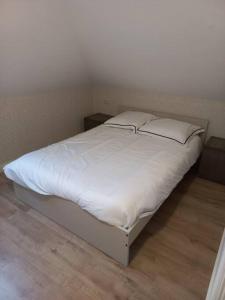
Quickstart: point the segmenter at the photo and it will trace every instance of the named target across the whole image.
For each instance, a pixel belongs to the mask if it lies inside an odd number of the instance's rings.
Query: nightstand
[[[97,113],[92,115],[91,115],[84,118],[84,129],[85,131],[93,128],[102,124],[113,116],[110,115],[101,113]]]
[[[225,139],[215,137],[211,137],[205,146],[202,157],[200,162],[199,173],[199,177],[218,182],[218,183],[225,184]]]

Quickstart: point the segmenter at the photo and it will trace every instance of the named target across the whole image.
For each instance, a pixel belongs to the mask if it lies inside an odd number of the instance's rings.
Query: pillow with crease
[[[162,118],[158,118],[160,119],[153,120],[145,124],[137,130],[137,133],[142,134],[150,135],[154,135],[162,137],[173,140],[179,143],[184,144],[188,141],[190,137],[203,133],[205,130],[199,126],[184,122],[172,119]]]
[[[126,111],[116,116],[111,118],[104,123],[104,125],[112,127],[114,127],[132,130],[136,133],[138,128],[145,124],[147,122],[159,118],[149,113],[142,112],[136,111]]]

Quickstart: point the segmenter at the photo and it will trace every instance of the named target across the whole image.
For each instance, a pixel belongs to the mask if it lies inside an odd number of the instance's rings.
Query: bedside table
[[[97,113],[92,115],[91,115],[84,118],[84,129],[85,131],[93,128],[102,124],[113,116],[110,115],[101,113]]]
[[[218,182],[218,183],[225,184],[225,139],[215,137],[211,137],[205,146],[202,157],[200,162],[199,173],[199,177]]]

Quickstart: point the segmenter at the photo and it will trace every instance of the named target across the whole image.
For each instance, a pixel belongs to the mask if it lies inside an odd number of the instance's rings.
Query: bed
[[[197,160],[201,151],[201,145],[205,138],[208,124],[207,120],[150,111],[160,117],[168,117],[179,120],[188,121],[205,129],[204,134],[191,140],[187,147],[173,141],[154,136],[150,138],[124,129],[108,127],[101,125],[91,130],[61,142],[28,154],[5,167],[6,176],[14,181],[14,189],[18,199],[26,203],[54,221],[63,226],[119,262],[126,266],[129,262],[129,251],[131,245],[139,234],[184,175]],[[119,112],[138,109],[123,106],[119,108]]]

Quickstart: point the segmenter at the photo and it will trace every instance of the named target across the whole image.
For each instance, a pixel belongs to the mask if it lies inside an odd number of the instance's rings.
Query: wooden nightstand
[[[199,176],[206,179],[218,182],[218,183],[225,184],[225,139],[215,137],[211,137],[205,146],[202,157],[200,163],[199,172]]]
[[[92,115],[91,115],[84,118],[84,129],[85,131],[93,128],[102,124],[113,116],[110,115],[101,113],[97,113]]]

